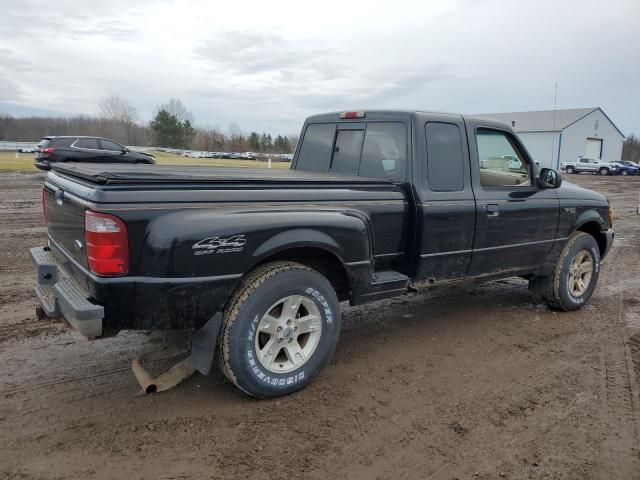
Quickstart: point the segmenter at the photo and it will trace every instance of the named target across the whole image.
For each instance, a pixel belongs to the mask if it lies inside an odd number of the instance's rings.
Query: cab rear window
[[[405,177],[407,151],[407,134],[406,125],[401,122],[368,122],[355,125],[340,124],[340,128],[336,131],[337,124],[309,124],[305,131],[295,169],[307,171],[353,175],[402,181]]]
[[[296,168],[303,171],[322,172],[326,173],[329,169],[335,133],[336,124],[309,124],[305,131],[299,154]]]

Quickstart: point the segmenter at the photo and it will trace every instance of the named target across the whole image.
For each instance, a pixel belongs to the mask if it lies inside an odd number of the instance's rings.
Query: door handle
[[[486,213],[488,217],[495,217],[499,216],[499,205],[497,204],[487,204],[485,207]]]

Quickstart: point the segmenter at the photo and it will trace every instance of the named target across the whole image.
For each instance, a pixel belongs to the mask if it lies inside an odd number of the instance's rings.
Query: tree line
[[[640,164],[640,139],[632,134],[626,138],[623,144],[622,155],[622,159],[634,162]]]
[[[45,135],[81,135],[111,138],[125,145],[164,147],[208,151],[228,151],[241,152],[248,151],[270,153],[292,153],[298,140],[297,135],[287,135],[252,132],[246,135],[236,123],[230,124],[226,132],[217,126],[197,125],[192,114],[178,98],[172,98],[166,103],[158,105],[151,121],[147,123],[140,122],[137,109],[119,95],[115,94],[102,98],[99,103],[99,116],[80,115],[64,117],[51,117],[41,116],[17,117],[0,112],[0,140],[13,141],[37,141]]]

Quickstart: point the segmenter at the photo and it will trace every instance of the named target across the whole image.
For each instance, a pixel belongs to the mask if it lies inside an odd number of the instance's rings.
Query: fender
[[[350,212],[342,210],[308,210],[303,208],[288,210],[283,209],[199,209],[175,211],[163,214],[150,221],[146,226],[144,247],[138,252],[135,269],[156,276],[192,277],[236,274],[240,276],[269,257],[290,248],[309,247],[321,248],[336,256],[348,271],[357,266],[371,271],[372,265],[372,249],[370,232],[366,221]]]
[[[573,227],[572,231],[579,230],[581,226],[585,225],[586,223],[594,221],[598,223],[601,230],[605,230],[605,222],[601,214],[597,210],[593,209],[588,209],[579,213],[576,217]]]

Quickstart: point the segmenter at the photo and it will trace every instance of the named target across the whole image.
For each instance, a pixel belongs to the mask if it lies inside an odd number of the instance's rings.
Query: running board
[[[352,304],[354,305],[391,297],[401,294],[407,291],[410,281],[409,277],[397,271],[382,271],[374,274],[373,279],[368,293],[359,296]]]

